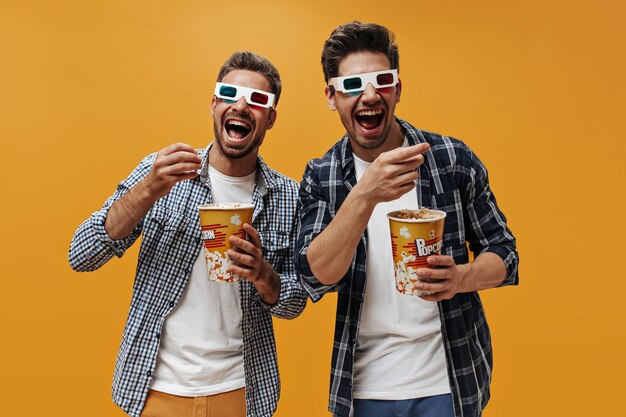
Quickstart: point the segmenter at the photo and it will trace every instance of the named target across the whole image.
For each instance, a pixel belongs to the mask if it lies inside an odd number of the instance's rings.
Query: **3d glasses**
[[[328,85],[333,87],[338,91],[345,93],[354,95],[363,92],[370,82],[375,89],[394,87],[398,82],[398,73],[396,69],[357,74],[339,77],[330,78]]]
[[[275,99],[275,95],[265,91],[236,85],[217,82],[214,93],[216,97],[224,100],[228,102],[236,102],[243,96],[248,104],[265,108],[273,107]]]

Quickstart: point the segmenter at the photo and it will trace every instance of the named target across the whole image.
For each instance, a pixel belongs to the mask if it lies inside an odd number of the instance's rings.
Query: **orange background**
[[[70,239],[77,225],[99,206],[144,155],[179,140],[201,148],[212,138],[210,100],[218,68],[233,50],[250,49],[270,58],[281,71],[284,84],[277,123],[261,149],[268,164],[299,181],[306,161],[323,153],[344,133],[337,116],[326,108],[320,59],[321,46],[333,28],[352,19],[381,22],[395,31],[400,46],[403,93],[397,114],[421,128],[461,138],[480,156],[490,170],[492,186],[518,240],[521,259],[521,287],[484,291],[483,297],[494,338],[495,362],[492,398],[485,417],[614,415],[621,407],[626,346],[624,319],[624,158],[626,7],[620,1],[318,1],[307,3],[264,1],[211,2],[207,1],[2,1],[0,12],[0,184],[3,192],[0,218],[2,266],[1,339],[3,415],[122,416],[109,399],[114,363],[129,304],[138,246],[93,274],[72,273],[66,259]],[[326,410],[335,296],[327,296],[296,320],[276,322],[283,390],[277,417],[328,417]]]

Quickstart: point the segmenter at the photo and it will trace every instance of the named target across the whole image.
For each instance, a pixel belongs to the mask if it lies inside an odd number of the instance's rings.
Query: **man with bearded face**
[[[292,260],[298,218],[297,183],[269,168],[258,154],[267,130],[273,128],[277,115],[275,107],[281,92],[279,73],[268,60],[250,52],[239,52],[232,55],[221,67],[211,107],[214,123],[215,141],[197,152],[191,145],[177,143],[145,158],[101,208],[79,226],[72,240],[69,255],[70,265],[77,271],[94,271],[114,256],[121,257],[141,234],[142,242],[130,310],[115,368],[112,400],[133,417],[249,416],[270,417],[276,409],[280,389],[272,322],[272,316],[289,319],[298,316],[305,307],[307,298],[296,275]],[[243,281],[231,284],[208,282],[197,206],[208,203],[235,203],[254,204],[253,223],[242,226],[250,240],[230,237],[233,248],[226,253],[234,263],[229,270],[244,277]]]
[[[302,218],[296,249],[295,263],[305,288],[314,302],[330,291],[338,291],[329,409],[337,417],[442,417],[479,416],[489,400],[492,363],[490,337],[478,291],[493,287],[518,284],[518,260],[515,241],[489,187],[486,169],[471,150],[459,140],[424,131],[395,116],[395,108],[401,97],[402,84],[398,75],[400,55],[392,33],[382,25],[354,22],[336,28],[323,47],[322,64],[327,85],[325,92],[330,109],[337,112],[346,131],[345,136],[322,157],[309,162],[301,182],[300,199]],[[442,254],[427,257],[428,267],[417,269],[417,289],[428,294],[420,297],[400,294],[394,287],[394,266],[387,213],[402,209],[415,209],[419,206],[446,211]],[[466,243],[474,253],[474,260],[470,263]]]

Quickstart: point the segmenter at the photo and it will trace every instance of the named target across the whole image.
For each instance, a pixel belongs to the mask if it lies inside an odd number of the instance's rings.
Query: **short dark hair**
[[[388,29],[381,25],[373,23],[363,23],[358,21],[354,21],[340,26],[334,30],[326,41],[323,48],[321,61],[326,83],[331,78],[338,76],[338,69],[341,62],[346,56],[352,53],[365,51],[380,52],[387,56],[391,65],[391,69],[399,69],[399,57],[398,48],[395,42],[395,35]]]
[[[272,92],[275,96],[275,102],[277,105],[282,89],[282,85],[278,71],[272,63],[267,59],[253,52],[247,51],[239,51],[232,54],[224,63],[221,68],[217,77],[217,82],[221,82],[224,77],[233,70],[247,70],[257,72],[266,78],[270,84]]]

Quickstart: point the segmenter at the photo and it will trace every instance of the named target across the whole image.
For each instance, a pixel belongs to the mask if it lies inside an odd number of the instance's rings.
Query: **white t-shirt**
[[[425,301],[418,297],[401,294],[395,288],[389,225],[386,214],[394,210],[418,208],[416,190],[414,189],[394,201],[380,203],[376,206],[368,223],[367,272],[366,290],[362,309],[354,363],[353,396],[359,399],[400,400],[450,393],[439,313],[437,303]],[[361,160],[354,155],[356,176],[359,181],[371,163]]]
[[[187,286],[179,304],[166,319],[162,330],[155,374],[151,385],[151,389],[175,395],[191,397],[212,395],[245,387],[243,361],[243,342],[241,326],[242,315],[239,284],[216,283],[208,280],[203,250],[201,250],[194,264]],[[256,172],[244,177],[229,177],[209,167],[209,173],[213,203],[251,203],[256,176]]]

